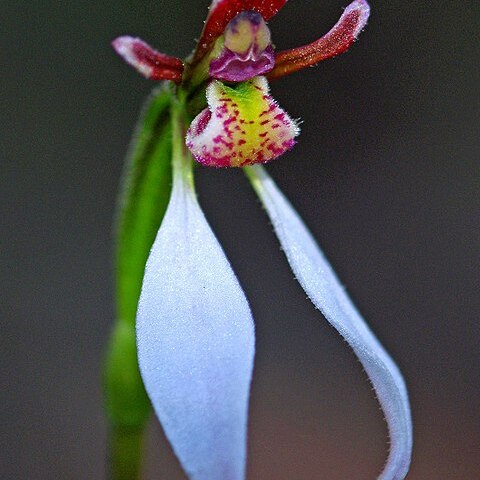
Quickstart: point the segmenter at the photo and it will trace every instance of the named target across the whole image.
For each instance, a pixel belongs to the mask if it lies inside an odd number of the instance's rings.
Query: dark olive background
[[[372,1],[372,18],[359,42],[347,54],[272,84],[273,95],[290,114],[304,121],[297,147],[268,168],[303,216],[367,319],[400,366],[409,385],[416,434],[411,479],[480,479],[480,288],[479,43],[480,9],[478,1]],[[106,431],[101,404],[100,369],[104,346],[113,320],[111,223],[123,158],[142,101],[153,86],[120,61],[108,45],[117,34],[137,34],[167,53],[183,57],[192,49],[206,13],[208,1],[127,0],[44,2],[3,2],[1,17],[1,199],[1,430],[0,477],[6,479],[104,479]],[[201,202],[246,291],[256,319],[257,353],[251,405],[248,472],[250,480],[369,480],[379,473],[387,451],[386,427],[364,372],[346,345],[307,300],[289,270],[265,216],[241,172],[199,169],[197,177]],[[348,0],[292,0],[270,24],[278,49],[310,42],[327,31],[337,19]],[[152,426],[146,478],[168,480],[184,478],[158,427]]]

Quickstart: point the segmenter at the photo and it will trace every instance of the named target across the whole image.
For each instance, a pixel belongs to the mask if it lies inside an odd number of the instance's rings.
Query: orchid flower
[[[154,410],[183,469],[190,480],[240,480],[245,479],[248,402],[255,350],[254,323],[247,299],[221,247],[204,216],[194,190],[193,163],[208,167],[242,167],[263,205],[294,274],[314,305],[349,344],[362,364],[372,384],[388,424],[390,447],[388,459],[378,478],[385,480],[404,479],[409,469],[412,445],[412,426],[407,390],[399,369],[361,317],[307,227],[261,165],[274,160],[294,147],[300,127],[271,96],[269,82],[348,50],[366,24],[371,9],[365,0],[355,0],[346,8],[334,28],[311,44],[276,53],[267,22],[284,6],[287,0],[213,0],[196,50],[184,61],[158,52],[138,38],[122,36],[112,42],[117,53],[147,79],[164,81],[146,108],[132,147],[120,208],[117,264],[119,327],[115,330],[107,371],[107,406],[112,423],[122,427],[143,426],[149,407],[143,396],[142,381]],[[132,333],[135,316],[137,353],[141,377],[136,377],[135,346]]]

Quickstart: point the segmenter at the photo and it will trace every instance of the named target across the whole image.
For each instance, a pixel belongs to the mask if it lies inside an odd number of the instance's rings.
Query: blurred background
[[[480,479],[480,277],[479,50],[480,4],[475,0],[460,2],[371,1],[373,17],[349,53],[273,83],[273,95],[291,115],[304,121],[298,147],[267,168],[307,222],[368,322],[401,367],[409,386],[415,429],[415,447],[410,479]],[[112,291],[112,221],[122,163],[141,104],[154,85],[142,78],[115,56],[108,43],[119,34],[137,34],[163,52],[182,57],[191,52],[207,12],[208,0],[126,0],[91,2],[19,1],[2,3],[1,40],[1,276],[1,434],[0,477],[6,479],[105,479],[106,429],[102,411],[100,372],[104,347],[114,318]],[[197,170],[200,200],[249,298],[256,322],[257,352],[250,414],[248,480],[367,480],[376,478],[388,453],[386,425],[365,374],[346,345],[307,300],[288,267],[267,220],[241,171]],[[269,23],[279,50],[318,39],[336,22],[348,0],[293,0]],[[145,479],[179,480],[185,479],[157,424],[152,421]]]

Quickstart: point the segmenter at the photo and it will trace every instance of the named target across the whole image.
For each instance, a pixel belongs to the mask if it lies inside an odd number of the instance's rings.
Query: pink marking
[[[229,139],[232,139],[233,133],[230,129],[226,128],[224,129],[225,133]]]
[[[222,122],[225,127],[234,122],[235,122],[236,118],[237,117],[231,117],[226,120]]]
[[[191,127],[193,130],[194,135],[199,135],[203,132],[211,118],[211,111],[207,109],[204,109],[199,115],[194,125],[193,122]]]
[[[265,147],[275,155],[279,155],[279,154],[283,153],[283,151],[277,147],[272,143],[266,146],[268,147]]]

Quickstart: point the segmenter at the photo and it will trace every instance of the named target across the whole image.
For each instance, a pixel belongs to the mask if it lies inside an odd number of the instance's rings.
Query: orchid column
[[[121,37],[112,42],[116,52],[148,79],[165,81],[148,102],[131,148],[119,207],[117,251],[117,292],[118,320],[110,345],[106,371],[106,404],[111,426],[111,470],[114,480],[140,478],[141,440],[151,404],[187,476],[193,480],[240,480],[245,479],[248,402],[254,357],[254,324],[247,300],[230,265],[203,214],[194,191],[193,163],[219,168],[243,168],[267,212],[293,272],[313,303],[353,349],[371,380],[387,421],[390,438],[390,453],[380,479],[404,479],[408,471],[412,445],[412,430],[407,390],[399,370],[359,314],[303,222],[260,164],[272,161],[294,147],[300,126],[271,97],[269,82],[348,50],[368,20],[370,6],[363,0],[351,3],[331,31],[309,45],[275,53],[267,21],[283,7],[287,0],[213,0],[197,49],[184,61],[157,52],[138,38]]]

